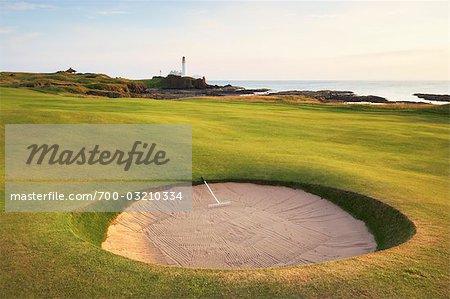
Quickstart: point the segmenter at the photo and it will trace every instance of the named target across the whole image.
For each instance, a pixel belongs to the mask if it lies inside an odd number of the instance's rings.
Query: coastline
[[[156,76],[150,79],[135,80],[94,73],[78,73],[74,70],[70,69],[66,71],[58,71],[54,73],[38,73],[0,72],[0,86],[24,88],[50,93],[59,93],[76,94],[84,96],[101,96],[111,98],[120,98],[129,97],[162,100],[169,100],[198,97],[222,97],[227,96],[282,97],[291,101],[314,101],[322,103],[365,104],[427,104],[440,105],[450,103],[450,96],[448,91],[449,81],[314,81],[207,81],[205,77],[197,78],[176,75]]]
[[[449,85],[450,87],[450,81],[440,80],[404,81],[370,80],[209,80],[210,83],[219,85],[227,83],[234,85],[252,89],[257,88],[269,88],[271,93],[282,92],[296,90],[308,90],[312,91],[327,90],[343,91],[348,90],[353,92],[358,95],[374,95],[386,98],[390,102],[405,102],[440,104],[440,102],[430,102],[419,98],[413,95],[414,93],[435,94],[450,94]]]

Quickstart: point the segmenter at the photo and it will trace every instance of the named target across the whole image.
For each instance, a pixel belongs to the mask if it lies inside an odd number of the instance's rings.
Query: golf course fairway
[[[264,297],[369,297],[410,297],[445,298],[449,296],[449,184],[449,106],[406,106],[327,105],[319,104],[246,102],[242,100],[192,99],[177,101],[159,101],[144,99],[115,99],[95,97],[90,98],[49,94],[18,88],[0,88],[2,131],[1,153],[2,185],[0,208],[4,211],[4,124],[191,124],[193,136],[193,180],[198,183],[201,175],[214,181],[258,182],[302,189],[330,200],[367,224],[378,244],[378,251],[357,257],[311,265],[271,269],[227,270],[192,269],[154,265],[135,261],[102,250],[100,246],[114,213],[0,213],[0,289],[2,298],[21,297]]]

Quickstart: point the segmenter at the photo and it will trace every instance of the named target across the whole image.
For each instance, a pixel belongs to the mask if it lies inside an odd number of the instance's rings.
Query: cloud
[[[209,11],[205,9],[192,9],[194,10],[189,10],[185,13],[188,15],[205,15],[209,13]]]
[[[54,8],[54,6],[46,4],[37,3],[25,2],[1,2],[0,5],[0,9],[5,10],[20,10],[18,11],[25,10],[48,9],[53,8]]]
[[[8,42],[14,45],[18,45],[20,47],[24,45],[26,45],[30,42],[42,37],[44,34],[40,32],[26,32],[28,33],[17,34],[13,36],[12,35]]]
[[[128,14],[128,12],[127,11],[119,10],[103,10],[101,11],[97,11],[96,13],[100,15],[113,15]]]
[[[402,50],[382,51],[374,52],[362,53],[356,54],[342,55],[342,57],[351,57],[364,58],[364,59],[377,57],[392,56],[403,56],[407,55],[424,54],[430,54],[434,53],[439,50],[443,50],[441,49],[405,49],[407,50]]]
[[[0,34],[8,34],[13,32],[14,30],[12,28],[8,27],[0,27]]]

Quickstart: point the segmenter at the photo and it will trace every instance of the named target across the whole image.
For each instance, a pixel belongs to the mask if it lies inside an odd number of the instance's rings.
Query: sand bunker
[[[207,204],[215,202],[204,185],[193,186],[193,211],[176,213],[150,212],[122,212],[108,229],[107,238],[101,246],[106,250],[132,259],[155,264],[200,268],[256,268],[300,265],[340,259],[372,252],[376,249],[376,243],[363,222],[356,219],[334,204],[315,195],[291,188],[241,183],[222,183],[210,185],[219,199],[232,201],[231,205],[218,208],[208,208]]]

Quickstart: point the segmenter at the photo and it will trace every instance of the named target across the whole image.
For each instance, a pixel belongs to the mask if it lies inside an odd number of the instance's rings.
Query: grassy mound
[[[184,77],[173,75],[169,75],[165,77],[156,76],[151,79],[141,80],[148,88],[169,89],[204,89],[209,87],[209,86],[204,79],[196,79],[191,77],[185,76]]]
[[[85,73],[73,74],[65,72],[47,73],[30,73],[8,72],[0,72],[0,86],[7,87],[18,87],[29,88],[34,90],[52,93],[69,93],[86,95],[101,96],[113,98],[137,96],[145,92],[146,87],[143,82],[119,78],[112,78],[104,74]]]

